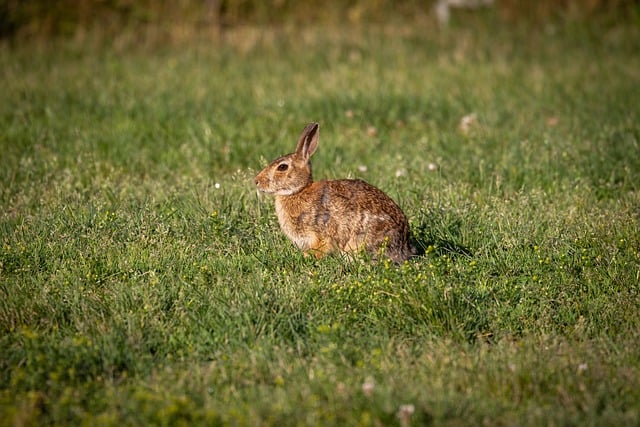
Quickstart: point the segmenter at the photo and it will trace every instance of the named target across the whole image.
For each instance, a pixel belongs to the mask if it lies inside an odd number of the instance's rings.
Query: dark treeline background
[[[170,33],[182,28],[191,31],[223,31],[227,28],[243,25],[304,25],[314,22],[327,23],[339,21],[347,25],[356,25],[363,22],[383,22],[393,19],[436,19],[436,0],[325,0],[321,2],[305,0],[51,0],[0,0],[0,38],[13,40],[38,37],[73,36],[87,31],[98,30],[107,34],[127,30],[153,29]],[[538,25],[553,20],[581,22],[587,20],[597,20],[606,24],[613,25],[620,20],[632,19],[640,24],[640,1],[634,0],[450,0],[452,20],[474,8],[484,9],[504,22]],[[456,7],[461,3],[465,3],[465,7]]]

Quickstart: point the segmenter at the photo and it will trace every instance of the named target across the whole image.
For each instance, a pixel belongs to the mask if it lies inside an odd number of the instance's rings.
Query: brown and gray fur
[[[318,258],[335,251],[349,253],[365,250],[376,256],[382,251],[393,261],[399,264],[414,254],[409,237],[409,225],[406,217],[397,204],[381,190],[361,180],[351,179],[313,181],[310,159],[318,146],[319,124],[311,123],[306,126],[299,139],[295,152],[275,159],[255,177],[255,184],[260,191],[275,195],[275,205],[277,217],[282,230],[293,243],[306,254],[312,253]]]

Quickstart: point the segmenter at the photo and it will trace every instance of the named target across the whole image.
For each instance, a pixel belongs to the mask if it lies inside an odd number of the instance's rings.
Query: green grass
[[[561,26],[530,30],[502,28],[485,15],[440,32],[416,25],[325,30],[252,32],[251,28],[229,34],[226,44],[194,39],[190,44],[131,48],[109,47],[95,41],[38,43],[1,49],[0,162],[0,424],[183,425],[638,425],[640,421],[640,103],[640,35],[636,24]],[[279,231],[271,199],[257,196],[251,178],[268,160],[292,150],[301,129],[312,119],[321,122],[320,147],[313,161],[316,178],[359,176],[387,191],[404,209],[426,254],[401,266],[331,257],[318,261],[304,258]],[[466,133],[458,129],[461,118],[475,112],[477,119]],[[408,417],[398,416],[402,405],[413,405]]]

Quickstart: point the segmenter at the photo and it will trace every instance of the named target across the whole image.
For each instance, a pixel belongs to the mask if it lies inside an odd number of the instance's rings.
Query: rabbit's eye
[[[279,165],[278,164],[277,171],[286,171],[288,168],[288,164],[284,163]]]

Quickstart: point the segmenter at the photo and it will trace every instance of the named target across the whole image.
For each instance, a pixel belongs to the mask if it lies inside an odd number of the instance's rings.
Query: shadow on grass
[[[445,233],[445,236],[439,235],[438,230],[434,229],[431,224],[426,223],[422,223],[413,228],[411,235],[411,243],[416,249],[416,257],[420,257],[429,254],[434,254],[438,256],[446,255],[453,257],[463,256],[464,257],[472,257],[473,253],[470,248],[458,242],[455,235],[459,233]],[[461,225],[456,222],[454,229]],[[450,229],[447,231],[454,231]]]

